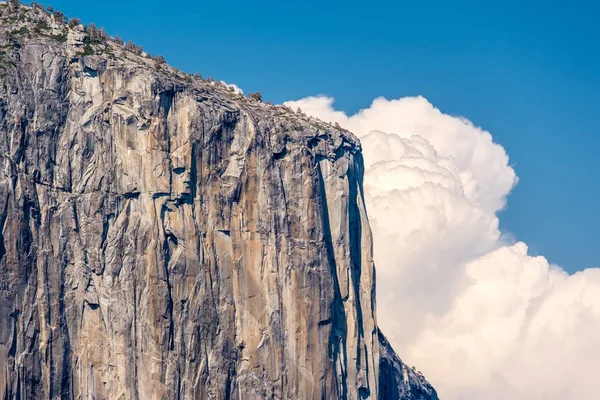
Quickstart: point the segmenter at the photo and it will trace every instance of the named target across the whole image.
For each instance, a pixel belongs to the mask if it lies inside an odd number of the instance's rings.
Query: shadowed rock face
[[[424,380],[402,364],[385,340],[381,345],[375,314],[375,291],[371,236],[362,194],[363,169],[359,143],[351,134],[282,108],[243,99],[217,84],[190,78],[169,67],[129,52],[111,40],[94,46],[95,55],[82,56],[86,34],[81,28],[71,29],[40,11],[22,7],[14,12],[0,4],[3,19],[0,31],[0,165],[0,398],[96,398],[129,399],[379,398],[436,399],[435,392]],[[25,25],[30,33],[13,33]],[[423,391],[405,390],[416,385]]]

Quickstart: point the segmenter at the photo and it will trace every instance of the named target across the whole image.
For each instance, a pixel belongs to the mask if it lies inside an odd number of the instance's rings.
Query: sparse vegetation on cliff
[[[249,93],[248,96],[251,99],[260,102],[262,102],[262,96],[259,92],[255,92],[253,93]]]
[[[52,39],[60,43],[67,43],[71,37],[70,47],[75,50],[74,54],[79,57],[103,56],[110,60],[115,61],[123,57],[152,69],[157,73],[166,75],[186,85],[205,84],[210,83],[214,90],[220,91],[233,102],[237,99],[256,104],[263,102],[263,96],[258,92],[251,92],[246,95],[236,92],[232,86],[228,86],[210,76],[204,80],[201,73],[187,74],[169,65],[163,56],[154,57],[129,39],[126,43],[120,36],[111,37],[103,29],[92,22],[87,25],[77,18],[68,18],[60,11],[50,6],[45,7],[33,1],[30,6],[20,4],[18,0],[13,0],[0,6],[0,30],[4,24],[6,36],[18,41],[35,35]],[[295,114],[288,106],[274,105],[267,100],[264,105],[273,109],[279,109],[287,113]],[[6,74],[6,68],[11,68],[12,62],[6,55],[0,58],[0,62],[5,66],[3,74]],[[343,129],[337,125],[338,131]],[[302,113],[297,114],[305,118]]]

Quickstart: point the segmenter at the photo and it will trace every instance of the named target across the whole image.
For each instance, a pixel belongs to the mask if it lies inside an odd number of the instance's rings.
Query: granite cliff
[[[0,399],[158,399],[367,398],[438,399],[424,377],[402,364],[378,329],[375,311],[375,272],[372,256],[372,240],[362,194],[363,167],[359,141],[350,133],[280,106],[268,105],[232,92],[226,86],[183,73],[131,46],[38,7],[0,4]]]

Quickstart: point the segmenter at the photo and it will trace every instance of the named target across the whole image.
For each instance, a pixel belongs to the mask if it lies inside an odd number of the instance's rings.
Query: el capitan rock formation
[[[436,393],[421,375],[402,364],[378,329],[375,312],[375,280],[371,235],[362,194],[363,167],[359,141],[351,134],[282,107],[268,105],[239,96],[220,84],[191,77],[103,35],[91,38],[89,30],[37,8],[0,6],[0,398],[131,399],[378,398],[437,399]]]

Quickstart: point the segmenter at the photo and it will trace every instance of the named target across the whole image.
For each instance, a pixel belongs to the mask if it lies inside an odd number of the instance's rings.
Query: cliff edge
[[[247,99],[222,85],[182,73],[136,48],[41,8],[0,4],[0,389],[0,397],[7,399],[56,398],[158,399],[369,398],[438,399],[433,389],[420,374],[405,367],[378,330],[375,312],[375,272],[372,257],[372,240],[362,193],[363,166],[359,142],[352,134],[285,108]]]

